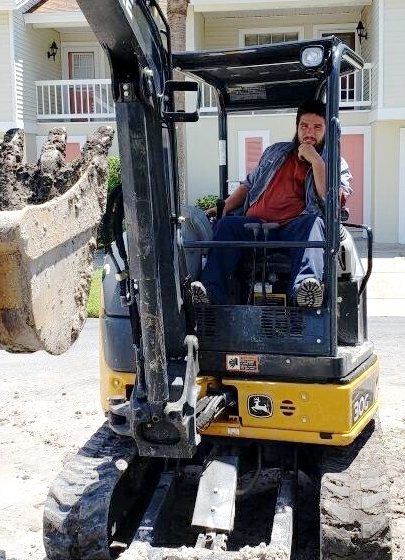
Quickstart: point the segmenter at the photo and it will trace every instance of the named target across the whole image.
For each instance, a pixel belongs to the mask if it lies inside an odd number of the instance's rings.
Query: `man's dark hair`
[[[318,100],[310,100],[302,103],[298,108],[296,118],[296,123],[297,127],[302,115],[310,113],[311,114],[315,114],[324,118],[326,118],[326,105],[322,102]]]

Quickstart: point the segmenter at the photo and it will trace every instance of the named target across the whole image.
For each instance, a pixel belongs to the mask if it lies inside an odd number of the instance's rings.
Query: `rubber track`
[[[124,471],[117,469],[116,461],[121,458],[129,463],[136,453],[134,442],[131,438],[120,437],[110,430],[106,422],[67,464],[52,484],[44,509],[44,547],[49,560],[110,560],[108,537],[108,521],[112,494]]]
[[[320,536],[321,560],[392,560],[391,546],[388,475],[386,471],[385,454],[380,423],[377,419],[372,421],[352,445],[345,447],[331,447],[323,452],[320,504]]]

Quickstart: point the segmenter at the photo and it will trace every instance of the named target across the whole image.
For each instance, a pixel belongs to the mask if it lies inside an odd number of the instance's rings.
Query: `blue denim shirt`
[[[244,212],[253,204],[257,201],[268,185],[282,164],[286,161],[288,154],[294,150],[297,145],[293,142],[280,142],[269,146],[263,153],[258,165],[247,177],[242,183],[248,188],[248,194],[245,201]],[[310,169],[307,174],[305,181],[305,187],[306,207],[303,213],[312,213],[321,214],[320,200],[317,194],[312,169]],[[353,191],[349,184],[352,177],[347,162],[341,157],[341,187],[347,197]]]

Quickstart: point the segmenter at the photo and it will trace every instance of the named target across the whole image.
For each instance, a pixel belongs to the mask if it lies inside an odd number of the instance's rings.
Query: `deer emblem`
[[[255,395],[249,397],[249,413],[254,416],[265,417],[271,416],[272,412],[272,403],[270,397],[263,395]]]

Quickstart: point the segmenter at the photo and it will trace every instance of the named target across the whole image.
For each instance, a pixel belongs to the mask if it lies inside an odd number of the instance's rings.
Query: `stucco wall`
[[[115,122],[103,122],[81,123],[66,123],[68,122],[62,124],[66,128],[68,140],[68,142],[70,137],[77,136],[84,136],[88,139],[99,126],[104,125],[113,126],[115,133],[112,145],[109,151],[109,155],[119,155],[118,145],[118,141]],[[49,131],[53,127],[52,123],[39,123],[37,128],[38,132],[38,136],[47,136]],[[31,161],[36,161],[36,145],[35,136],[29,139],[32,143],[29,149],[32,156]]]
[[[372,170],[373,192],[372,207],[375,238],[377,242],[398,243],[398,211],[399,167],[399,146],[400,128],[405,126],[405,121],[375,123],[372,127],[372,159],[371,164]]]
[[[219,194],[218,147],[218,140],[217,117],[201,117],[199,122],[187,124],[186,132],[187,138],[187,188],[188,202],[193,204],[198,197],[208,194]],[[269,131],[270,143],[292,139],[294,132],[295,115],[291,115],[263,116],[254,118],[250,116],[230,116],[228,123],[228,135],[229,141],[228,158],[228,177],[230,181],[239,179],[238,164],[239,160],[238,131]]]

